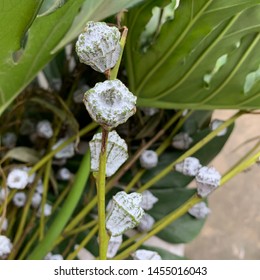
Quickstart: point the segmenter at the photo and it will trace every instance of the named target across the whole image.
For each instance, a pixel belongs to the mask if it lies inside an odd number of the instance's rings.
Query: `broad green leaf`
[[[7,152],[2,160],[2,162],[6,160],[7,159],[14,159],[21,162],[27,163],[34,164],[38,162],[40,158],[40,155],[33,149],[26,147],[15,147]]]
[[[141,47],[141,37],[152,15],[153,7],[163,7],[171,1],[159,0],[148,0],[141,5],[131,10],[127,18],[127,24],[129,32],[126,48],[126,54],[127,70],[131,91],[138,96],[138,105],[165,108],[183,108],[204,109],[227,108],[260,108],[260,84],[256,83],[245,96],[244,87],[247,75],[257,70],[260,63],[260,5],[259,0],[250,0],[246,1],[238,0],[227,1],[221,0],[183,0],[175,11],[173,19],[165,22],[155,40],[143,51]]]

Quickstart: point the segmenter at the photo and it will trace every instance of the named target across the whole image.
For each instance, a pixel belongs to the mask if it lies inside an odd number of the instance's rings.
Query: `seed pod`
[[[150,169],[156,166],[157,166],[158,162],[158,156],[156,152],[152,150],[146,150],[141,154],[140,159],[140,164],[143,168],[148,169]]]
[[[158,201],[158,198],[153,195],[149,190],[147,190],[142,193],[142,195],[141,208],[145,210],[149,210],[152,209],[153,205]]]
[[[38,122],[36,127],[36,131],[38,135],[39,136],[43,138],[50,139],[53,135],[53,130],[51,124],[48,120],[43,120],[39,122]]]
[[[31,202],[32,207],[34,208],[38,208],[40,206],[42,198],[41,194],[40,194],[37,192],[36,191],[33,195]]]
[[[185,160],[181,162],[176,164],[175,168],[176,170],[177,171],[185,175],[190,176],[196,176],[198,172],[201,167],[201,165],[198,159],[194,157],[188,157],[184,159]]]
[[[202,219],[206,218],[207,215],[211,213],[210,209],[207,206],[205,202],[202,202],[198,203],[188,210],[188,213],[198,219]]]
[[[52,213],[52,206],[50,204],[46,203],[44,206],[43,213],[45,217],[47,217],[51,215]],[[42,211],[41,206],[38,210],[37,215],[36,213],[37,217],[40,217],[42,213]]]
[[[105,71],[114,67],[119,58],[121,50],[120,43],[120,38],[121,36],[119,30],[115,27],[110,27],[104,22],[87,22],[86,29],[85,27],[84,32],[79,35],[78,40],[76,44],[76,51],[79,58],[81,62],[90,66],[95,70],[99,72],[104,73]]]
[[[116,80],[109,80],[102,82],[96,84],[95,87],[89,90],[85,93],[83,101],[85,105],[88,112],[92,118],[94,120],[102,126],[109,130],[116,127],[120,124],[124,123],[135,113],[136,109],[135,105],[136,103],[136,98],[120,80],[114,79]]]
[[[54,157],[57,159],[64,159],[73,157],[75,153],[74,149],[74,145],[72,142],[65,147],[63,149],[56,153]],[[52,147],[52,150],[56,149],[58,147],[68,139],[66,138],[60,138],[57,143]]]
[[[137,250],[132,256],[134,260],[161,260],[161,257],[157,252],[143,249],[139,249],[141,250]]]
[[[63,260],[64,259],[62,255],[58,254],[52,254],[51,252],[47,254],[44,259],[47,260]]]
[[[213,131],[217,129],[218,127],[224,123],[224,121],[217,119],[213,120],[210,124],[210,129]],[[216,135],[218,136],[224,136],[226,134],[227,130],[227,128],[225,128]]]
[[[17,137],[15,133],[11,132],[9,132],[5,133],[2,137],[2,142],[3,146],[4,146],[10,149],[14,147],[15,147],[17,141]]]
[[[221,176],[217,170],[213,167],[202,167],[196,176],[197,191],[199,196],[204,197],[205,197],[209,194],[220,185],[220,182]]]
[[[1,259],[5,259],[11,251],[13,247],[12,243],[11,243],[10,239],[3,235],[0,235],[0,257]]]
[[[35,179],[36,173],[34,173],[28,177],[28,182],[29,184],[33,183],[34,179]],[[21,168],[21,170],[26,171],[28,174],[31,169],[32,168],[30,168],[25,166]]]
[[[173,147],[180,150],[185,150],[189,148],[191,143],[193,142],[193,140],[187,133],[183,132],[181,132],[173,137],[172,144]]]
[[[154,218],[150,215],[146,213],[145,213],[142,218],[137,228],[140,232],[148,232],[153,226],[155,222]]]
[[[113,203],[110,211],[107,216],[106,223],[106,227],[111,236],[117,236],[122,235],[126,231],[137,226],[139,224],[144,212],[140,205],[142,199],[142,195],[137,193],[126,194],[124,191],[120,191],[113,198]]]
[[[113,258],[116,254],[118,250],[122,243],[123,239],[122,235],[118,235],[120,236],[111,236],[111,237],[108,244],[107,254],[107,258]]]
[[[14,169],[8,174],[7,179],[7,185],[9,188],[16,189],[23,189],[27,186],[29,178],[27,172],[21,169],[16,169],[18,168]]]
[[[118,135],[116,131],[113,131],[108,133],[107,150],[106,176],[108,177],[112,176],[118,169],[127,159],[128,158],[127,147],[126,142]],[[99,168],[99,161],[101,149],[102,135],[101,133],[97,133],[99,134],[95,134],[93,138],[89,143],[91,154],[91,170],[94,172],[98,172]]]
[[[70,180],[70,179],[72,176],[71,172],[66,168],[65,167],[60,169],[59,169],[57,173],[57,178],[60,180],[66,181]]]
[[[15,206],[19,207],[23,207],[25,205],[27,197],[25,193],[23,192],[17,192],[13,197],[13,202]]]

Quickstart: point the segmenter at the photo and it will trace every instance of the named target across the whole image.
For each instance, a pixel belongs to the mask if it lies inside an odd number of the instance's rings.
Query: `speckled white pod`
[[[23,192],[18,192],[13,196],[13,200],[12,200],[15,206],[19,207],[23,207],[25,205],[27,198],[26,194]]]
[[[156,152],[152,150],[146,150],[141,154],[140,159],[140,164],[143,168],[148,169],[154,168],[158,163],[158,156]]]
[[[3,235],[0,235],[0,258],[5,259],[11,251],[13,247],[12,243],[11,243],[10,239]]]
[[[107,147],[107,155],[106,172],[106,176],[109,177],[113,175],[123,163],[127,160],[128,156],[127,147],[126,142],[118,135],[116,131],[111,131],[113,132],[109,132],[108,136]],[[94,135],[93,139],[89,142],[89,145],[91,153],[91,170],[94,172],[98,172],[99,168],[99,161],[101,149],[102,136],[102,132]]]
[[[217,129],[218,127],[224,123],[224,121],[217,119],[213,120],[212,121],[210,124],[210,129],[213,131]],[[224,129],[217,134],[217,136],[224,136],[227,132],[227,128]]]
[[[141,250],[137,250],[134,254],[132,254],[133,259],[136,260],[161,260],[161,257],[157,252],[143,249],[139,249]]]
[[[193,207],[188,210],[188,213],[198,219],[203,219],[207,217],[207,215],[211,213],[211,211],[207,206],[205,202],[202,202],[195,204]]]
[[[75,153],[74,147],[74,143],[70,143],[64,148],[58,152],[56,153],[54,157],[57,159],[64,159],[73,157]],[[57,143],[52,147],[52,151],[53,150],[57,148],[68,139],[66,138],[60,138]]]
[[[111,236],[111,237],[108,244],[107,254],[107,258],[113,258],[116,254],[118,250],[122,243],[123,239],[122,235],[118,235],[120,236]]]
[[[173,137],[172,144],[173,147],[180,150],[184,150],[188,149],[193,141],[193,140],[187,133],[183,132],[181,132]]]
[[[71,172],[66,168],[65,167],[60,169],[59,169],[57,173],[57,179],[65,181],[71,180],[70,179],[72,176]]]
[[[93,21],[87,23],[86,27],[83,32],[79,36],[76,45],[76,51],[79,58],[81,62],[90,66],[95,70],[99,72],[104,73],[105,71],[114,67],[119,58],[121,50],[120,43],[120,39],[121,35],[117,27],[110,27],[104,22],[91,22]]]
[[[204,197],[205,197],[208,195],[220,185],[221,176],[219,172],[213,167],[202,167],[196,176],[197,191],[199,196]]]
[[[85,93],[83,101],[85,105],[88,112],[92,118],[94,120],[102,126],[109,130],[116,127],[121,124],[126,122],[136,111],[136,98],[120,80],[114,79],[116,80],[109,80],[102,82],[96,84],[95,87],[89,90]]]
[[[2,137],[2,142],[3,146],[4,146],[10,149],[14,147],[15,147],[17,141],[17,137],[15,133],[11,132],[6,132]]]
[[[134,193],[128,194],[122,191],[116,194],[113,198],[113,203],[109,213],[108,213],[106,221],[106,227],[111,236],[117,236],[121,235],[126,231],[137,226],[139,224],[144,212],[140,205],[142,199],[142,195],[138,193]]]
[[[155,222],[155,219],[150,215],[146,213],[145,213],[142,218],[137,228],[140,232],[148,232],[153,226]]]
[[[16,168],[11,171],[10,172],[7,177],[7,185],[9,188],[16,189],[24,189],[27,185],[29,183],[28,179],[29,181],[28,173],[25,171],[21,169]]]
[[[198,172],[201,167],[200,161],[196,158],[194,157],[188,157],[181,162],[176,164],[175,169],[177,171],[185,175],[190,176],[196,176]]]
[[[158,201],[158,198],[153,195],[149,190],[145,190],[142,194],[141,208],[145,210],[149,210],[152,209],[153,205]]]
[[[49,139],[50,138],[53,136],[53,130],[51,124],[48,120],[43,120],[39,122],[38,121],[36,128],[37,135],[43,138]]]

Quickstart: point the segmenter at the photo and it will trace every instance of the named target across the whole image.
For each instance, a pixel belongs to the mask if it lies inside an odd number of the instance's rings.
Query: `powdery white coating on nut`
[[[132,256],[134,260],[161,260],[161,257],[157,252],[143,249],[139,249],[141,250],[137,250]]]
[[[13,247],[13,246],[10,240],[10,239],[3,235],[0,235],[0,258],[4,259],[5,258],[9,255],[11,251]]]
[[[26,194],[23,192],[16,192],[18,193],[14,193],[16,194],[14,195],[12,200],[15,206],[19,207],[23,207],[25,205],[27,198]]]
[[[67,181],[68,179],[69,181],[72,175],[70,171],[66,168],[65,167],[60,169],[59,169],[57,173],[57,178],[61,180]]]
[[[120,80],[114,79],[116,80],[109,80],[96,84],[94,88],[91,89],[85,93],[83,101],[90,116],[98,123],[109,130],[116,127],[120,124],[124,123],[135,113],[136,109],[136,98]]]
[[[141,208],[145,210],[149,210],[153,208],[153,206],[157,201],[158,203],[158,198],[153,195],[149,190],[145,190],[142,194]]]
[[[113,258],[116,254],[118,250],[122,243],[123,239],[122,235],[118,235],[120,236],[111,236],[111,237],[108,244],[107,254],[107,258]]]
[[[215,189],[220,185],[221,176],[219,172],[213,167],[202,167],[196,176],[197,191],[199,196],[204,197],[205,197],[208,195]]]
[[[144,212],[140,205],[142,198],[142,194],[134,193],[128,194],[122,191],[116,194],[113,198],[113,203],[110,211],[107,216],[106,223],[106,227],[111,236],[117,236],[122,235],[126,231],[137,226],[139,224]]]
[[[185,175],[190,176],[196,176],[200,168],[202,167],[199,160],[197,158],[193,157],[188,157],[181,162],[176,164],[175,168],[176,170],[177,171]]]
[[[4,146],[10,149],[11,148],[15,147],[17,141],[17,137],[15,133],[11,132],[6,132],[2,137],[2,142],[3,146]]]
[[[141,154],[140,159],[140,164],[143,168],[148,169],[150,169],[156,166],[157,166],[158,162],[158,156],[156,152],[152,150],[146,150]]]
[[[108,133],[107,150],[106,176],[108,177],[113,175],[118,169],[127,159],[128,158],[127,145],[125,141],[118,135],[116,131],[113,131]],[[89,142],[89,145],[91,153],[91,170],[94,172],[98,172],[99,168],[99,161],[101,149],[102,136],[102,132],[94,135],[93,139]]]
[[[217,129],[218,127],[224,123],[224,121],[217,119],[213,120],[210,124],[210,129],[213,131]],[[225,128],[216,135],[218,136],[224,136],[227,132],[227,128]]]
[[[23,189],[27,186],[29,178],[27,172],[21,169],[15,168],[17,169],[14,169],[8,174],[7,179],[7,185],[9,188],[16,189]]]
[[[8,227],[8,221],[5,217],[2,224],[1,228],[0,226],[0,231],[6,231]],[[2,217],[0,217],[0,225],[2,221]]]
[[[65,147],[63,149],[56,153],[54,157],[57,159],[64,159],[73,157],[75,153],[74,148],[74,143],[70,143]],[[67,138],[62,138],[57,141],[57,143],[52,147],[52,151],[53,150],[57,148],[67,140]]]
[[[84,31],[80,34],[76,43],[76,51],[79,58],[81,62],[90,66],[95,70],[99,72],[104,73],[105,71],[114,67],[119,58],[121,50],[120,43],[120,39],[121,35],[117,27],[110,27],[104,22],[88,22]]]
[[[146,232],[150,231],[153,226],[155,222],[155,219],[150,215],[146,213],[145,213],[142,218],[137,228],[140,232]]]
[[[38,122],[36,127],[36,131],[38,135],[39,136],[43,138],[49,139],[50,138],[53,136],[53,130],[51,124],[48,120],[43,120],[39,122]]]
[[[51,215],[52,213],[52,206],[50,204],[46,203],[44,206],[44,216],[47,217]],[[37,217],[40,217],[42,212],[41,206],[38,210],[37,215],[36,213]]]
[[[205,202],[202,202],[198,203],[188,210],[188,213],[198,219],[203,219],[207,217],[207,215],[211,213],[211,211],[207,206]]]
[[[38,208],[40,206],[42,198],[41,194],[37,192],[36,191],[33,195],[31,202],[32,207],[34,208]]]
[[[183,132],[181,132],[173,137],[172,144],[173,147],[180,150],[184,150],[188,149],[193,141],[193,140],[187,133]]]

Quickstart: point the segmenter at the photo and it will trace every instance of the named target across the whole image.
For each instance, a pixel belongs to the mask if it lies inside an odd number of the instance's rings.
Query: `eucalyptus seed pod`
[[[38,121],[36,128],[37,135],[43,138],[50,139],[53,135],[53,130],[51,124],[48,120],[43,120],[39,122]]]
[[[188,157],[184,159],[185,160],[181,162],[176,164],[175,169],[177,171],[185,175],[190,176],[196,176],[200,168],[202,167],[199,160],[197,158],[193,157]]]
[[[207,215],[211,213],[211,211],[207,206],[205,202],[202,202],[195,204],[193,207],[188,210],[188,213],[198,219],[203,219],[207,217]]]
[[[213,131],[217,129],[218,127],[224,123],[224,121],[217,119],[213,120],[210,124],[210,129]],[[225,128],[216,135],[218,136],[224,136],[227,132],[227,128]]]
[[[145,213],[142,218],[137,228],[138,230],[138,231],[142,232],[146,232],[150,231],[153,226],[155,222],[155,219],[150,215],[146,213]]]
[[[62,255],[58,254],[52,254],[51,252],[49,253],[45,256],[44,260],[63,260],[64,259]]]
[[[73,157],[75,153],[74,147],[74,143],[70,143],[65,147],[63,149],[56,153],[54,157],[57,159],[65,159]],[[58,147],[62,144],[68,139],[66,138],[62,138],[57,141],[57,142],[52,148],[52,150],[56,149]]]
[[[196,176],[197,191],[199,196],[204,197],[205,197],[208,195],[220,185],[220,181],[221,177],[220,173],[213,167],[202,167]]]
[[[42,197],[40,193],[36,192],[33,194],[33,196],[31,202],[31,206],[34,208],[38,208],[40,206],[42,199]]]
[[[118,250],[122,243],[123,239],[122,235],[118,235],[120,236],[111,236],[111,237],[108,244],[107,254],[107,258],[112,258],[116,255]]]
[[[67,168],[63,167],[64,168],[59,169],[57,173],[57,179],[61,180],[66,181],[70,180],[72,176],[71,172]]]
[[[111,236],[117,236],[121,235],[126,231],[135,227],[139,224],[144,212],[140,205],[142,199],[142,195],[138,193],[134,193],[128,194],[122,191],[116,194],[113,198],[113,203],[109,213],[108,213],[106,221],[106,227]]]
[[[83,32],[80,34],[76,43],[76,51],[79,58],[81,62],[90,66],[95,70],[102,73],[114,67],[119,58],[121,50],[120,43],[120,39],[121,35],[117,27],[110,27],[104,22],[91,22],[93,21],[87,23],[86,27]]]
[[[137,250],[134,254],[132,254],[133,259],[136,260],[161,260],[161,257],[157,252],[143,249],[139,249],[141,250]]]
[[[140,164],[143,168],[148,169],[150,169],[156,166],[157,166],[158,162],[158,156],[156,152],[152,150],[146,150],[141,154],[140,159]]]
[[[106,176],[108,177],[112,176],[118,169],[127,159],[128,158],[127,147],[126,142],[118,135],[116,131],[113,131],[108,133],[107,150]],[[99,161],[101,149],[102,139],[102,133],[99,133],[94,135],[93,139],[89,142],[89,145],[91,153],[91,170],[94,172],[98,172],[99,168]]]
[[[26,194],[23,192],[16,192],[13,197],[13,200],[12,200],[15,206],[19,207],[23,207],[25,205],[27,198]]]
[[[13,247],[12,243],[11,243],[10,239],[3,235],[0,235],[0,257],[1,259],[5,259],[10,253]]]
[[[2,142],[3,146],[4,146],[10,149],[14,147],[15,147],[17,141],[17,137],[15,133],[11,132],[6,132],[2,137]]]
[[[116,127],[120,124],[125,123],[136,111],[136,98],[120,80],[114,79],[116,80],[108,80],[96,84],[95,87],[89,90],[85,93],[83,101],[85,105],[88,112],[92,118],[94,120],[102,126],[109,130]]]
[[[145,210],[149,210],[152,209],[153,205],[158,201],[158,198],[153,195],[149,190],[145,190],[142,194],[141,208]]]
[[[27,172],[21,169],[16,168],[11,171],[10,172],[7,177],[7,185],[9,188],[16,189],[23,189],[27,186],[29,178]]]
[[[50,204],[46,203],[44,206],[43,211],[43,215],[46,217],[50,216],[52,213],[52,206]],[[37,217],[41,217],[42,212],[42,208],[40,207],[38,210],[37,214],[36,215]]]
[[[173,147],[180,150],[184,150],[188,149],[193,141],[193,140],[187,133],[183,132],[181,132],[173,137],[172,144]]]

